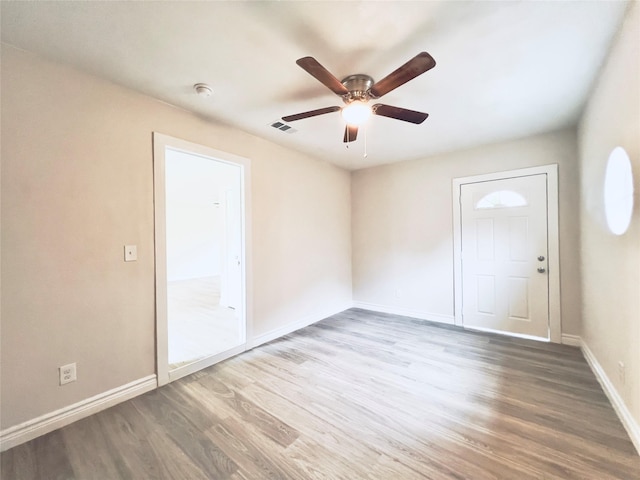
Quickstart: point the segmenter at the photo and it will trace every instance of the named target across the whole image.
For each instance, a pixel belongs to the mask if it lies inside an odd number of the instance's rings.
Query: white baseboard
[[[55,411],[49,413],[15,426],[0,431],[0,451],[4,451],[74,422],[156,388],[157,384],[156,375],[151,375],[140,379]]]
[[[561,337],[561,342],[562,344],[571,346],[580,347],[582,346],[582,341],[581,337],[576,335],[566,334],[563,333]]]
[[[640,427],[633,417],[612,383],[599,363],[597,359],[584,340],[580,339],[580,346],[586,360],[611,403],[620,420],[627,432],[639,455],[640,455]]]
[[[346,303],[334,307],[330,309],[322,310],[306,316],[294,322],[290,323],[278,328],[257,336],[247,342],[247,350],[251,349],[281,337],[343,311],[352,307],[351,303]]]
[[[392,306],[369,303],[367,302],[353,301],[353,307],[377,312],[386,313],[404,316],[431,321],[434,322],[454,325],[454,315],[448,315],[438,314],[415,310]]]

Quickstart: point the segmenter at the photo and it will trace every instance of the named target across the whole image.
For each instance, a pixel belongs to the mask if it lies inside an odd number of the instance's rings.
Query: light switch
[[[137,245],[125,245],[124,248],[124,261],[126,262],[137,261]]]

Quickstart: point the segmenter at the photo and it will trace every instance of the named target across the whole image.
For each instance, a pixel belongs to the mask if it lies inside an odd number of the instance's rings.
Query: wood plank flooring
[[[640,459],[579,349],[467,331],[407,318],[352,309],[224,362],[3,453],[1,457],[2,479],[221,479],[238,480],[267,479],[429,479],[582,480],[640,479]]]

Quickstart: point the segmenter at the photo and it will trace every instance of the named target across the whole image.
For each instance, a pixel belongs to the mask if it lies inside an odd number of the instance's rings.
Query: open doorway
[[[165,155],[165,191],[168,341],[169,366],[172,370],[245,343],[240,301],[242,285],[240,281],[241,219],[241,167],[235,164],[168,148]]]
[[[160,385],[194,372],[244,350],[246,342],[245,233],[245,183],[246,163],[236,157],[154,133],[154,167],[156,234],[156,301],[158,381]]]

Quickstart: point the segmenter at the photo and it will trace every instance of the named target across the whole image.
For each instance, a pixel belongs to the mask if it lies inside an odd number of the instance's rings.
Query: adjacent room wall
[[[640,6],[634,2],[592,94],[579,127],[581,202],[580,209],[583,306],[582,338],[636,422],[636,445],[640,450],[640,204],[638,200],[640,191],[640,73],[639,69],[640,47]],[[610,233],[606,224],[603,201],[604,174],[609,154],[617,146],[623,146],[629,155],[635,179],[635,210],[629,230],[620,237]],[[624,383],[618,374],[618,362],[623,362],[626,370]]]
[[[239,168],[225,163],[176,151],[169,150],[165,153],[166,241],[167,282],[206,277],[220,276],[222,271],[223,218],[220,202],[223,188],[232,188],[237,192],[241,191],[238,177]],[[238,207],[236,215],[241,216]]]
[[[359,170],[352,174],[352,207],[353,283],[354,301],[364,306],[452,323],[454,313],[453,262],[452,178],[559,163],[559,194],[562,319],[563,333],[577,335],[580,330],[580,304],[578,248],[578,194],[576,137],[573,129],[559,132],[412,161]]]
[[[314,321],[348,307],[351,300],[350,245],[350,174],[342,169],[312,159],[234,129],[215,124],[142,95],[5,45],[2,49],[2,248],[1,429],[11,427],[155,373],[154,332],[154,273],[152,132],[156,131],[251,159],[252,202],[251,271],[248,279],[253,292],[253,335],[258,336],[305,321]],[[78,382],[58,387],[58,366],[77,361]],[[123,262],[123,245],[138,245],[138,262]]]

